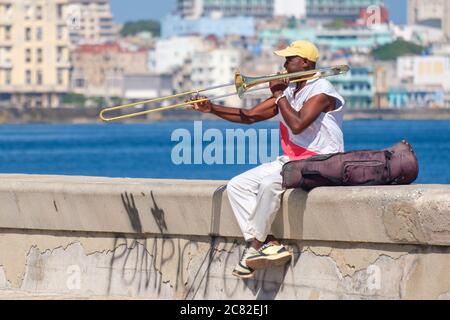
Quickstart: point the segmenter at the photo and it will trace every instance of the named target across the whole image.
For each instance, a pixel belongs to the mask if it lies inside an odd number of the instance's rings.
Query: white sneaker
[[[255,272],[256,271],[248,266],[246,261],[251,257],[259,254],[257,250],[251,247],[245,249],[241,259],[233,271],[233,275],[242,279],[249,279],[254,277]]]

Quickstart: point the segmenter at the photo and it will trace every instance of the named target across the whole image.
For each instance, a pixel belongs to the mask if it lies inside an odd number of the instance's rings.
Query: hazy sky
[[[115,17],[115,20],[121,23],[131,20],[148,19],[155,19],[159,20],[172,10],[177,0],[110,0],[112,6],[112,10]],[[384,0],[389,10],[393,21],[399,24],[406,24],[406,0]]]

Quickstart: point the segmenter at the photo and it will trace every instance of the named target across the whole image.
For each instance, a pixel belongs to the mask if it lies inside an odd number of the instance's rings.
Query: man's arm
[[[287,124],[293,133],[297,135],[301,133],[315,121],[316,121],[322,112],[326,112],[332,107],[334,111],[334,107],[336,103],[336,99],[325,94],[320,94],[308,100],[304,105],[301,110],[297,112],[295,109],[293,109],[286,98],[282,98],[278,103],[279,111],[283,116]]]
[[[278,108],[275,103],[275,98],[270,98],[259,104],[251,109],[241,109],[237,108],[225,107],[209,102],[200,103],[195,105],[196,110],[207,113],[211,113],[216,115],[221,118],[232,122],[246,124],[251,124],[262,121],[270,119],[274,117],[278,114]]]

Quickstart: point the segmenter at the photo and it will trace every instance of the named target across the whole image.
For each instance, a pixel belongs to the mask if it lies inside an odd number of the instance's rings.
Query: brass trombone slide
[[[340,65],[333,67],[306,71],[291,73],[287,73],[261,77],[250,77],[241,75],[239,71],[236,72],[234,83],[220,85],[202,89],[189,91],[168,96],[148,100],[119,106],[103,109],[99,116],[102,121],[107,122],[117,121],[148,114],[177,108],[207,101],[213,101],[237,95],[242,98],[245,93],[249,93],[260,90],[268,89],[268,86],[251,90],[250,89],[265,83],[276,80],[289,79],[291,83],[295,83],[320,78],[324,78],[344,74],[350,70],[349,66],[345,65]],[[105,114],[111,112],[131,108],[136,106],[168,100],[186,96],[198,95],[203,92],[215,90],[221,88],[229,87],[234,85],[237,92],[212,98],[201,98],[192,100],[185,102],[167,106],[113,117],[106,117]]]

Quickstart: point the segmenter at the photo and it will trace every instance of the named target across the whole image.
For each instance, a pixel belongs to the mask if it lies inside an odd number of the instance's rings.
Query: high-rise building
[[[183,36],[198,35],[203,36],[214,35],[220,38],[231,35],[235,35],[245,37],[254,37],[256,34],[256,27],[255,18],[251,17],[228,17],[217,19],[209,17],[203,17],[194,20],[188,19],[180,19],[178,16],[170,15],[165,17],[162,23],[161,34],[162,38],[167,38]]]
[[[372,6],[376,6],[384,4],[382,0],[338,0],[340,1],[332,0],[307,0],[306,5],[306,9],[307,17],[312,19],[329,20],[343,19],[346,20],[356,20],[360,17],[361,11],[368,8]]]
[[[16,106],[39,107],[57,107],[63,94],[69,90],[70,53],[70,41],[68,33],[68,24],[65,14],[69,0],[0,0],[0,100]]]
[[[260,18],[271,18],[274,14],[274,0],[232,0],[234,1],[226,0],[178,0],[177,3],[176,13],[183,18],[188,19],[196,19],[207,16],[219,17],[225,17],[248,16]]]
[[[76,44],[87,43],[97,43],[110,42],[115,40],[118,34],[118,27],[114,24],[109,1],[110,0],[69,0],[68,13],[71,20],[70,23],[70,35],[72,43]]]
[[[448,0],[429,0],[425,1],[421,0],[408,0],[408,24],[412,25],[415,24],[421,24],[430,26],[441,27],[442,20],[445,3]]]
[[[417,24],[440,28],[441,28],[446,36],[450,39],[450,1],[446,0],[429,0],[425,1],[421,0],[408,0],[408,24],[412,25]]]

